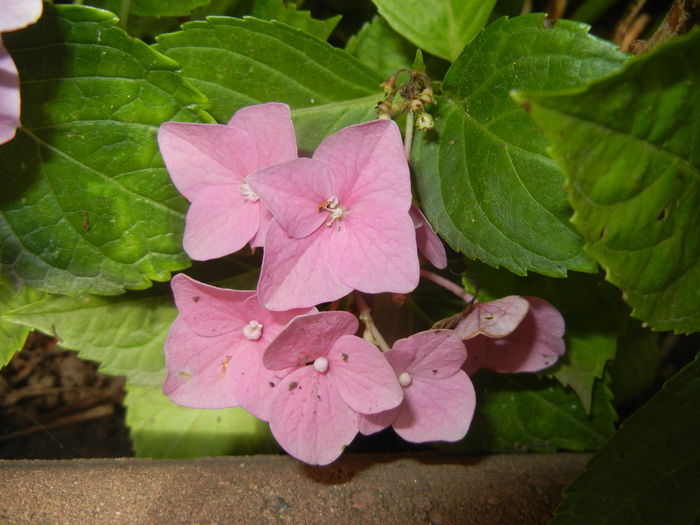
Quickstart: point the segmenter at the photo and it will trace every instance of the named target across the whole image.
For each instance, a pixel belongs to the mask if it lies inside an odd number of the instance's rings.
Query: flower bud
[[[434,125],[434,121],[431,115],[427,113],[422,113],[417,116],[416,122],[416,126],[420,131],[424,131],[428,130],[433,129]]]

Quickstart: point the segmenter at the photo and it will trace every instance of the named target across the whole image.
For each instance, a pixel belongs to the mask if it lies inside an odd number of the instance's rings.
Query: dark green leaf
[[[186,16],[195,8],[208,4],[211,0],[109,0],[110,6],[115,13],[119,15],[123,14],[124,4],[128,2],[128,13],[133,15],[161,17],[164,16]]]
[[[296,4],[292,3],[286,3],[282,0],[256,0],[251,14],[256,17],[268,20],[276,20],[302,30],[323,40],[326,40],[341,20],[341,15],[334,16],[325,20],[312,19],[310,11],[302,10],[297,10]]]
[[[595,263],[583,254],[581,239],[568,222],[571,212],[563,186],[564,180],[556,165],[546,154],[547,142],[528,117],[507,95],[514,88],[556,89],[581,85],[590,79],[619,68],[626,57],[612,45],[589,35],[585,25],[562,20],[552,27],[540,13],[511,19],[501,19],[488,26],[465,50],[448,72],[443,84],[444,97],[439,100],[436,120],[438,136],[433,133],[421,136],[416,145],[413,156],[420,196],[427,216],[444,239],[456,250],[494,266],[503,266],[518,274],[534,271],[552,276],[564,276],[568,270],[595,271]]]
[[[619,431],[589,463],[585,472],[566,489],[565,498],[557,510],[552,525],[604,524],[619,525],[697,524],[700,513],[700,443],[697,430],[700,426],[700,357],[675,376],[641,409],[623,423]]]
[[[182,65],[182,74],[211,99],[211,112],[219,122],[226,122],[236,110],[243,106],[270,101],[284,102],[291,105],[300,149],[312,149],[329,134],[347,125],[369,120],[376,117],[374,107],[384,94],[379,86],[383,79],[347,53],[303,32],[280,23],[247,18],[243,20],[212,17],[205,22],[191,22],[184,25],[182,32],[160,36],[156,48]]]
[[[25,287],[16,288],[11,285],[0,275],[0,368],[6,365],[17,351],[21,350],[23,346],[30,329],[29,327],[9,321],[4,317],[7,312],[24,305],[39,300],[41,297],[42,293]]]
[[[30,286],[52,292],[116,294],[127,288],[147,288],[152,280],[168,280],[171,272],[190,264],[180,245],[186,202],[172,186],[159,154],[155,138],[159,125],[166,120],[197,120],[207,116],[197,108],[207,100],[181,80],[175,72],[177,65],[114,26],[116,19],[106,12],[80,6],[47,6],[40,22],[23,31],[3,36],[19,67],[22,80],[23,122],[15,140],[0,147],[0,260],[5,274]]]
[[[571,202],[576,212],[572,220],[584,236],[586,252],[605,268],[609,280],[623,290],[635,316],[655,329],[688,332],[700,330],[700,216],[697,212],[700,201],[700,75],[694,57],[700,56],[700,30],[673,41],[629,62],[620,73],[597,82],[584,89],[558,94],[518,95],[552,143],[551,154],[566,173]]]

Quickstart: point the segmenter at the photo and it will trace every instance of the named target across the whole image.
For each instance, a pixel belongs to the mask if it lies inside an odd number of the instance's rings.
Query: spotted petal
[[[475,304],[472,310],[454,329],[462,339],[468,339],[482,333],[489,337],[496,338],[505,337],[516,329],[527,313],[530,307],[529,301],[520,296],[507,296],[494,301]]]
[[[440,379],[452,376],[460,370],[467,357],[467,352],[464,345],[453,330],[429,330],[417,333],[407,338],[396,341],[391,350],[385,354],[395,371],[397,375],[407,371],[412,376],[417,376],[429,379]]]

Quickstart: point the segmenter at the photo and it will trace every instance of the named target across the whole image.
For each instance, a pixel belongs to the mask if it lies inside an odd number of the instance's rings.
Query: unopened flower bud
[[[428,130],[433,129],[434,125],[434,121],[431,115],[427,113],[422,113],[417,116],[416,122],[416,126],[420,131],[424,131]]]
[[[433,92],[431,88],[426,88],[419,94],[418,98],[425,104],[430,104],[434,103],[434,101]]]
[[[412,99],[410,103],[410,111],[415,113],[419,113],[423,111],[424,109],[423,103],[419,100],[417,99]]]

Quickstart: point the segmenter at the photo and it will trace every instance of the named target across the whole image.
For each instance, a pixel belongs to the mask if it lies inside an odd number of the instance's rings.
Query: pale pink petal
[[[351,292],[352,288],[339,280],[329,262],[338,257],[329,255],[329,238],[332,233],[328,228],[321,228],[318,233],[302,239],[293,239],[287,236],[277,222],[273,222],[270,226],[265,241],[265,249],[259,283],[257,289],[262,303],[271,310],[283,310],[311,306],[341,298]]]
[[[179,191],[191,202],[195,199],[200,190],[210,185],[232,185],[231,192],[243,183],[243,179],[260,166],[256,146],[250,135],[236,127],[214,124],[166,122],[159,128],[158,139],[159,147],[172,181]]]
[[[287,235],[296,238],[304,238],[313,232],[328,220],[329,212],[322,209],[331,195],[330,180],[324,163],[306,158],[300,158],[265,168],[250,176],[249,183],[254,192],[260,197]]]
[[[416,234],[417,247],[419,251],[431,264],[437,268],[442,269],[447,266],[447,258],[445,248],[442,242],[430,225],[421,210],[416,205],[412,205],[409,212],[414,223]]]
[[[312,158],[324,161],[329,164],[335,195],[346,200],[343,204],[350,209],[359,201],[367,199],[403,212],[408,212],[411,203],[410,172],[406,161],[400,132],[395,122],[388,120],[376,120],[344,128],[325,139],[318,147]]]
[[[20,93],[18,72],[12,58],[2,44],[2,38],[0,35],[0,145],[12,139],[15,135],[16,129],[20,127]]]
[[[263,362],[266,367],[272,370],[280,370],[290,367],[300,367],[321,356],[327,356],[338,339],[347,334],[353,334],[358,330],[359,322],[354,315],[345,311],[326,311],[297,316],[288,323],[270,344],[263,355]]]
[[[297,144],[289,107],[282,103],[273,102],[249,106],[239,109],[229,121],[228,126],[235,126],[246,131],[255,141],[258,153],[260,167],[280,163],[297,157]]]
[[[174,402],[184,406],[195,408],[229,408],[237,405],[232,388],[232,375],[230,369],[233,354],[230,335],[215,337],[200,337],[191,330],[179,315],[171,326],[165,345],[165,354],[167,375],[162,391]]]
[[[404,401],[396,418],[392,425],[397,434],[407,441],[419,443],[429,441],[457,441],[465,436],[471,423],[476,403],[476,395],[471,381],[462,370],[453,376],[437,380],[433,380],[412,376],[412,381],[404,390]]]
[[[265,245],[265,241],[270,224],[274,220],[271,213],[269,211],[263,204],[259,208],[261,215],[259,226],[257,232],[250,241],[251,248],[263,247]]]
[[[401,410],[401,405],[400,405],[392,409],[374,414],[366,414],[358,413],[358,429],[360,433],[367,436],[378,432],[386,428],[392,424]]]
[[[328,356],[329,364],[327,374],[330,380],[334,381],[337,386],[339,394],[352,409],[360,413],[369,414],[377,413],[394,408],[400,404],[403,398],[403,391],[398,381],[394,370],[376,346],[354,335],[346,335],[339,338],[334,344]]]
[[[209,185],[200,189],[187,214],[183,242],[183,246],[188,255],[195,260],[208,260],[224,256],[240,250],[254,237],[260,225],[260,215],[261,207],[258,202],[251,202],[243,199],[236,186],[230,185]]]
[[[481,335],[466,341],[468,356],[464,369],[470,374],[482,367],[503,373],[536,372],[553,365],[565,351],[565,343],[563,337],[565,330],[564,320],[558,310],[545,300],[535,297],[526,297],[530,305],[530,310],[516,330],[504,338],[494,339]]]
[[[468,339],[482,333],[489,337],[496,338],[505,337],[518,327],[530,308],[530,303],[524,298],[520,296],[507,296],[494,301],[480,303],[476,303],[471,311],[454,329],[462,339]]]
[[[199,335],[207,337],[216,336],[235,331],[237,336],[248,321],[246,311],[243,306],[245,300],[254,295],[255,291],[241,291],[218,288],[197,281],[184,274],[176,274],[171,281],[171,286],[179,313],[190,329]]]
[[[318,372],[311,366],[305,366],[285,377],[276,388],[277,392],[271,408],[270,428],[277,441],[284,450],[294,457],[309,464],[326,465],[338,458],[357,433],[357,415],[343,400],[337,391],[333,382],[325,375]]]
[[[391,292],[396,293],[408,293],[414,290],[418,284],[420,271],[416,245],[415,230],[408,214],[404,212],[403,217],[390,216],[388,217],[354,214],[354,209],[349,209],[347,220],[342,220],[329,239],[329,254],[337,276],[349,288],[369,293]]]
[[[397,376],[404,372],[408,372],[412,377],[416,376],[428,379],[441,379],[452,376],[460,370],[466,359],[467,353],[464,344],[452,330],[429,330],[417,333],[407,338],[396,341],[391,351],[385,354],[393,367]]]
[[[43,4],[41,0],[0,0],[0,32],[5,32],[12,31],[23,28],[37,21],[42,13]]]

